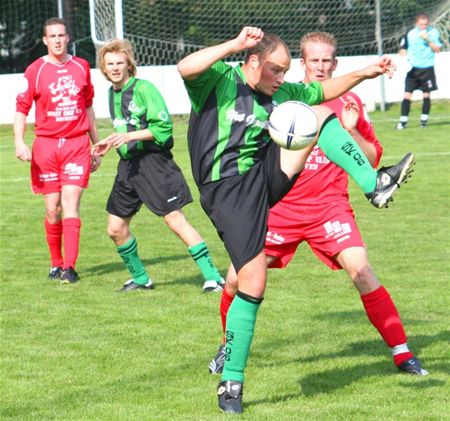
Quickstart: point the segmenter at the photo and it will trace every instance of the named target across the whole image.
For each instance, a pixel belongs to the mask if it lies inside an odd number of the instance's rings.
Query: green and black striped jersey
[[[243,174],[259,160],[263,150],[270,140],[267,128],[268,117],[273,107],[288,100],[298,100],[313,106],[323,101],[323,91],[320,83],[283,83],[273,97],[268,96],[249,88],[240,66],[233,67],[220,60],[194,80],[184,80],[191,101],[192,107],[188,136],[193,175],[198,186],[236,175]]]
[[[123,87],[120,91],[116,91],[111,87],[109,91],[109,108],[115,131],[120,133],[129,132],[145,129],[149,129],[154,136],[156,140],[144,141],[133,141],[120,146],[117,150],[122,159],[129,159],[137,154],[141,154],[145,151],[155,151],[170,150],[173,145],[173,139],[172,134],[173,124],[164,100],[162,96],[154,85],[148,81],[132,77]]]

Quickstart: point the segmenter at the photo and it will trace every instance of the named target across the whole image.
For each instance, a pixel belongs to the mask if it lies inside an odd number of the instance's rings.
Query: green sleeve
[[[228,71],[233,67],[221,61],[218,61],[206,71],[193,80],[184,80],[185,86],[187,90],[194,112],[199,113],[215,86],[218,80]]]
[[[280,90],[275,93],[274,98],[278,103],[284,102],[290,100],[295,100],[300,101],[309,105],[315,105],[319,104],[324,101],[324,96],[322,86],[320,82],[300,83],[294,83],[286,82],[281,85]]]
[[[148,128],[155,137],[155,143],[162,146],[172,138],[173,130],[173,124],[167,106],[163,97],[154,85],[147,81],[143,81],[142,86],[139,90],[146,109],[146,119],[148,126]]]

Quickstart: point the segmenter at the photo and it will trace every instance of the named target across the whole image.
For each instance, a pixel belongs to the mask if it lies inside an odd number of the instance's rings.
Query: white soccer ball
[[[314,140],[318,132],[318,119],[315,113],[311,107],[299,101],[287,101],[275,107],[269,117],[268,127],[269,133],[274,142],[284,149],[297,150],[302,149],[310,145]]]

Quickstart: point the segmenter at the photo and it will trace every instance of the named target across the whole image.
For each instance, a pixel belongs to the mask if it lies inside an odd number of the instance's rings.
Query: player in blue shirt
[[[411,70],[407,73],[405,83],[405,92],[401,107],[401,116],[397,128],[400,130],[406,127],[410,110],[411,101],[411,97],[414,90],[421,90],[423,94],[422,114],[420,120],[420,127],[425,128],[428,121],[431,105],[430,92],[437,89],[435,73],[434,68],[435,54],[439,52],[442,46],[437,29],[429,25],[429,16],[424,13],[419,13],[416,17],[415,27],[406,34],[402,39],[399,54],[406,57],[412,66]]]

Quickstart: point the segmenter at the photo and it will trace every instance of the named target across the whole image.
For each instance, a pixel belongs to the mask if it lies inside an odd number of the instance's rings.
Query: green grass
[[[218,378],[207,374],[207,364],[216,351],[220,335],[219,296],[201,293],[202,281],[183,244],[165,226],[162,221],[143,208],[131,225],[139,241],[140,253],[158,288],[122,295],[115,292],[128,277],[107,235],[105,202],[112,184],[117,157],[109,153],[98,172],[92,175],[90,187],[83,196],[81,248],[77,268],[83,280],[77,284],[67,286],[46,280],[49,256],[44,242],[42,198],[29,192],[29,166],[15,159],[10,125],[0,127],[1,188],[1,419],[136,420],[207,420],[227,418],[218,412],[215,391]],[[448,102],[435,102],[430,125],[425,131],[418,128],[419,108],[414,105],[409,129],[400,132],[393,130],[399,111],[398,105],[372,116],[385,151],[382,165],[396,162],[407,150],[416,152],[417,162],[412,180],[401,189],[389,210],[373,209],[351,182],[351,199],[376,272],[393,297],[405,324],[411,348],[431,374],[422,378],[398,374],[383,342],[367,320],[358,296],[343,272],[331,272],[314,257],[307,246],[302,246],[291,265],[284,271],[271,271],[265,300],[260,311],[246,377],[244,419],[261,420],[440,420],[449,419],[449,259],[449,181],[450,167]],[[221,272],[225,274],[228,262],[224,248],[200,206],[191,175],[185,137],[187,118],[176,118],[174,154],[190,185],[196,201],[185,209],[188,218],[203,235]],[[108,121],[101,125],[102,137],[110,131]],[[32,130],[29,126],[28,137],[31,144]]]

